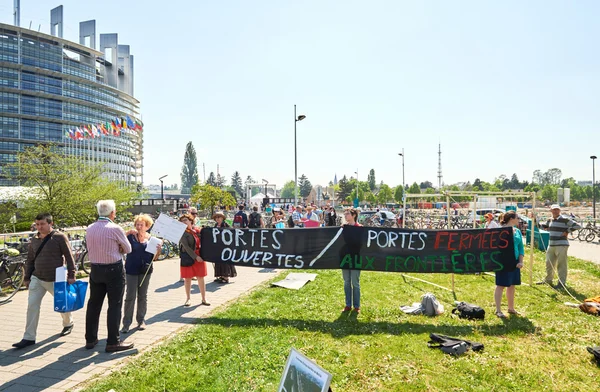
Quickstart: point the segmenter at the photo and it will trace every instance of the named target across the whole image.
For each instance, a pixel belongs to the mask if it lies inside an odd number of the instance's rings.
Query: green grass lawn
[[[517,287],[516,307],[524,316],[501,320],[494,316],[493,294],[495,278],[485,275],[456,276],[456,299],[478,304],[486,309],[486,321],[467,321],[450,316],[454,298],[452,293],[412,280],[405,280],[397,273],[364,273],[361,278],[362,294],[362,311],[359,316],[339,313],[344,304],[342,277],[340,271],[313,271],[319,273],[317,278],[298,292],[265,286],[207,318],[200,319],[197,326],[125,365],[118,371],[89,385],[87,391],[201,391],[276,391],[290,347],[296,348],[333,374],[332,391],[587,391],[598,390],[599,369],[584,347],[600,344],[597,318],[563,305],[565,301],[574,302],[572,298],[547,286]],[[580,299],[600,295],[600,267],[570,257],[570,276],[571,292]],[[430,332],[462,337],[485,344],[485,351],[455,358],[426,346]],[[418,302],[424,292],[434,292],[447,309],[445,314],[435,318],[405,315],[398,309],[402,305]],[[450,275],[421,275],[417,277],[450,287]],[[533,278],[540,281],[544,269],[543,254],[537,252]],[[528,283],[528,272],[523,272],[523,280]]]

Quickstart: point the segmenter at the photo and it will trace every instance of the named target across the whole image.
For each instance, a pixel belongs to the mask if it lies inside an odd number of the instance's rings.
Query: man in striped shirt
[[[548,230],[550,235],[548,247],[546,255],[546,275],[545,280],[537,283],[553,285],[554,272],[557,270],[559,279],[558,288],[564,287],[566,284],[568,267],[567,266],[567,253],[569,245],[568,234],[573,231],[582,228],[579,224],[568,216],[561,214],[560,206],[556,204],[551,206],[552,218],[541,226]]]
[[[123,229],[113,222],[116,216],[116,208],[114,200],[102,200],[97,203],[99,219],[87,229],[86,239],[91,267],[89,282],[90,292],[86,313],[86,349],[93,349],[98,342],[99,318],[105,297],[108,297],[107,325],[108,329],[106,352],[116,352],[131,349],[133,344],[120,341],[119,328],[122,312],[122,305],[125,286],[125,272],[122,257],[123,253],[130,253],[132,249]]]

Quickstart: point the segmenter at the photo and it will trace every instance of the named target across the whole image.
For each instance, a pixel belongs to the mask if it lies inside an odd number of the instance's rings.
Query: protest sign
[[[168,240],[177,244],[180,240],[182,236],[186,229],[187,225],[181,222],[166,215],[161,213],[159,217],[155,222],[151,230],[151,233],[157,236]]]
[[[352,269],[395,272],[436,273],[463,273],[512,271],[517,267],[514,251],[512,228],[453,230],[438,231],[345,226],[343,227],[303,229],[259,229],[207,228],[202,230],[202,240],[201,255],[204,260],[217,263],[221,262],[250,267],[292,269]]]
[[[280,383],[278,392],[310,391],[313,392],[326,392],[331,391],[330,386],[332,375],[305,356],[298,351],[292,348],[288,357]]]

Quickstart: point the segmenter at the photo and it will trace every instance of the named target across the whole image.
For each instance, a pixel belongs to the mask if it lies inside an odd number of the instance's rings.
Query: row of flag
[[[83,125],[67,131],[66,136],[74,140],[91,139],[106,136],[120,136],[123,129],[127,129],[137,131],[141,131],[143,128],[143,123],[137,120],[133,120],[128,116],[124,117],[117,117],[113,120],[97,124]]]

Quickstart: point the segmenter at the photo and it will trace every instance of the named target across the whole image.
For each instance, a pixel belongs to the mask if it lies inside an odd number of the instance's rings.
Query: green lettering
[[[416,258],[413,256],[408,256],[405,260],[404,267],[405,265],[405,271],[411,271],[411,272],[415,270],[415,268]],[[412,264],[412,269],[409,268],[408,264],[411,259],[412,259],[413,265]]]
[[[421,257],[417,256],[416,259],[415,268],[415,272],[419,272],[422,265],[422,270],[425,271],[427,266],[426,264],[426,260],[422,260]]]
[[[426,256],[426,261],[430,263],[431,265],[431,272],[435,272],[435,266],[436,256]]]
[[[392,256],[387,256],[385,262],[385,271],[389,271],[389,267],[391,263],[391,259],[395,258]]]
[[[460,258],[461,254],[459,252],[455,251],[453,251],[451,257],[451,259],[453,271],[458,273],[463,272],[463,269],[459,268],[457,268],[457,265],[459,265],[459,261],[455,260],[456,258]]]
[[[441,255],[443,256],[440,256],[442,263],[442,268],[440,272],[447,272],[449,271],[446,266],[446,261],[447,263],[448,259],[445,255]]]
[[[402,257],[398,256],[395,259],[395,271],[397,271],[402,270],[402,269],[401,265],[404,259]]]
[[[496,256],[501,254],[501,252],[499,251],[495,251],[490,253],[490,258],[492,262],[498,266],[499,266],[499,269],[495,268],[494,271],[495,272],[504,270],[504,264],[497,260],[496,257]]]
[[[471,253],[466,253],[464,256],[465,267],[465,271],[468,272],[471,270],[476,271],[476,269],[474,266],[474,262],[475,262],[477,258],[476,258],[475,254]]]
[[[351,269],[352,265],[352,259],[351,255],[347,254],[343,259],[340,265],[340,268],[343,268],[346,263]]]
[[[364,269],[370,269],[374,270],[374,268],[373,264],[375,259],[373,258],[375,257],[367,257],[367,256],[365,257],[367,262]]]
[[[487,255],[487,252],[482,252],[481,254],[480,252],[479,258],[481,266],[481,270],[482,272],[487,271],[486,267],[487,261],[485,256]]]
[[[355,256],[355,268],[360,269],[362,269],[362,256],[357,256],[359,255]]]

